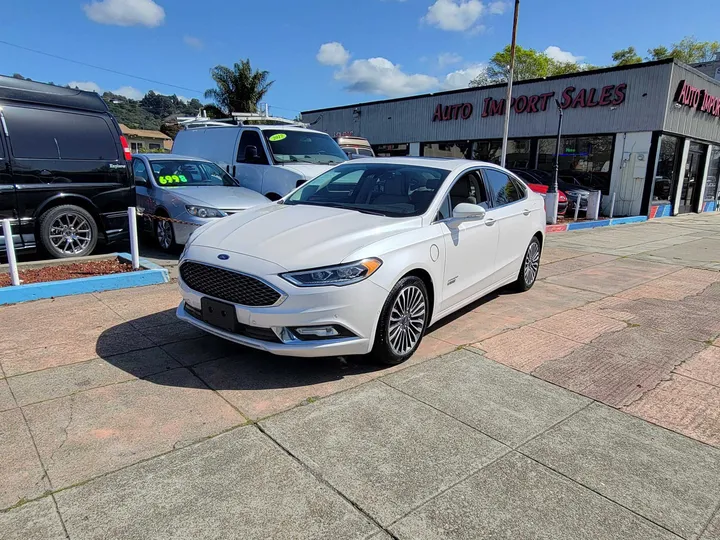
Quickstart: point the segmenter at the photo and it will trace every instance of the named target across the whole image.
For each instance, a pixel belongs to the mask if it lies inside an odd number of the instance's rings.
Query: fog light
[[[338,336],[339,332],[335,328],[331,326],[318,326],[316,327],[298,327],[294,329],[295,333],[301,336],[311,336],[324,338],[325,337],[331,337]]]

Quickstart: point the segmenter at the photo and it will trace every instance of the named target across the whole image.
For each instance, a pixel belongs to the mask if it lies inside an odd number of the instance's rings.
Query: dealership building
[[[614,193],[614,216],[646,215],[652,217],[716,210],[718,204],[718,178],[720,163],[720,81],[673,59],[520,82],[513,84],[507,160],[507,168],[553,171],[559,115],[556,99],[563,109],[563,126],[559,160],[561,177],[603,191],[602,208],[607,213]],[[501,84],[302,112],[303,121],[333,136],[350,135],[367,138],[379,156],[404,156],[461,157],[499,163],[504,119],[506,85]]]

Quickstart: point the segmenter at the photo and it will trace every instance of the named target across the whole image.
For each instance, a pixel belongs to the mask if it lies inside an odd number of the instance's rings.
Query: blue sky
[[[202,91],[213,86],[208,68],[249,57],[254,67],[268,70],[276,82],[266,99],[276,115],[293,116],[297,111],[465,86],[494,52],[509,44],[513,10],[508,0],[277,0],[273,2],[250,2],[246,0],[41,0],[4,0],[0,40],[164,83],[149,82],[47,57],[0,43],[0,74],[20,73],[35,80],[64,84],[74,82],[86,88],[116,91],[135,98],[148,90],[202,99]],[[601,2],[569,2],[561,0],[522,0],[517,43],[565,58],[578,57],[591,64],[610,64],[612,51],[633,45],[643,54],[652,46],[671,43],[691,34],[702,40],[720,40],[720,2],[688,0],[605,0]]]

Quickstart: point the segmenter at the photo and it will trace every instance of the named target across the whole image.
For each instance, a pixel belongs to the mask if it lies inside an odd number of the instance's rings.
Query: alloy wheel
[[[412,351],[423,335],[426,316],[426,302],[423,293],[417,286],[411,285],[401,290],[394,303],[391,310],[388,325],[388,342],[395,355],[402,356]]]
[[[533,241],[528,248],[526,255],[524,267],[524,277],[526,285],[531,286],[534,282],[538,273],[540,261],[540,250],[537,242]]]
[[[160,219],[157,223],[156,230],[157,241],[162,248],[168,250],[172,245],[173,239],[173,235],[171,223]]]
[[[80,214],[75,212],[70,211],[58,215],[53,221],[50,226],[49,237],[54,247],[63,254],[75,254],[84,251],[90,244],[92,240],[92,229],[90,224],[86,218]]]

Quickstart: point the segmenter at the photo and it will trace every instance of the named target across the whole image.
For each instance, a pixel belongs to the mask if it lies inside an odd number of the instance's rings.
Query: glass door
[[[704,162],[705,152],[704,145],[697,143],[691,143],[685,169],[685,175],[682,187],[679,208],[679,213],[687,213],[696,211],[697,205],[697,192],[701,182],[701,176],[704,171]]]

